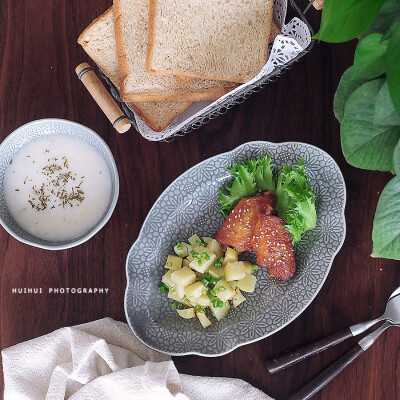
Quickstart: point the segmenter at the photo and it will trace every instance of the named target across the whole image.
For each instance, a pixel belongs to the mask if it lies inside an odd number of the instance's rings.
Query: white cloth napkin
[[[126,324],[106,318],[100,320],[72,327],[62,328],[51,333],[8,348],[2,351],[3,369],[5,387],[4,400],[129,400],[217,400],[234,399],[273,400],[268,396],[241,379],[190,376],[178,373],[170,357],[147,348],[137,339]]]

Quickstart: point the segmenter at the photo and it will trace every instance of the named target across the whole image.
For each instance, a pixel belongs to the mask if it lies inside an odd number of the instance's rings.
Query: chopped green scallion
[[[161,293],[163,294],[167,293],[167,292],[169,289],[169,287],[164,283],[163,283],[158,287]]]
[[[218,268],[222,266],[223,258],[224,257],[220,257],[219,259],[214,262],[214,266]]]
[[[206,279],[203,277],[201,280],[202,283],[206,286],[208,286],[210,282]]]

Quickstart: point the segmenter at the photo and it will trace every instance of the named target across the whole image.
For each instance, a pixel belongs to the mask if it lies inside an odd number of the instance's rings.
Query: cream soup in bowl
[[[94,131],[78,123],[60,119],[44,119],[30,122],[17,129],[5,138],[0,145],[0,223],[7,232],[21,242],[44,249],[57,250],[70,248],[83,243],[96,234],[109,220],[115,208],[118,199],[119,189],[118,173],[112,153],[101,137]]]
[[[108,206],[111,195],[111,177],[106,163],[98,152],[81,139],[61,134],[54,134],[41,137],[25,145],[12,160],[5,174],[4,181],[4,194],[7,207],[18,225],[31,234],[40,238],[55,241],[61,241],[76,238],[90,230],[102,217]]]

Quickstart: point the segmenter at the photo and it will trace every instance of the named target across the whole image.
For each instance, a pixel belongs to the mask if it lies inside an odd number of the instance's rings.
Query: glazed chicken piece
[[[276,202],[276,196],[270,191],[247,198],[242,198],[230,214],[229,214],[220,230],[215,234],[215,239],[225,247],[232,247],[239,252],[250,250],[250,242],[253,236],[253,232],[257,223],[260,214],[269,214],[272,212]]]
[[[258,265],[262,266],[266,268],[270,276],[283,280],[288,280],[295,274],[296,266],[290,232],[284,228],[285,221],[272,213],[276,203],[276,197],[271,191],[267,191],[252,197],[246,198],[242,198],[234,209],[228,216],[220,230],[215,234],[215,239],[225,247],[233,247],[237,252],[250,251],[255,251]]]
[[[250,243],[250,247],[256,254],[258,265],[262,266],[266,268],[270,276],[286,281],[294,276],[296,269],[296,265],[290,233],[284,227],[285,221],[277,216],[273,215],[268,215],[260,213]]]

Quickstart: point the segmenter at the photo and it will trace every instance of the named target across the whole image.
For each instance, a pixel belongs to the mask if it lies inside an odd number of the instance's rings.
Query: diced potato
[[[221,307],[214,307],[211,303],[210,308],[210,309],[215,318],[219,321],[227,316],[229,312],[230,308],[229,302],[224,302],[224,305]]]
[[[213,277],[216,278],[221,278],[219,277],[224,276],[225,272],[224,267],[220,267],[218,268],[214,266],[211,266],[207,272]]]
[[[195,312],[194,308],[187,308],[189,309],[179,310],[181,309],[176,309],[177,312],[182,318],[187,319],[194,318],[195,316]]]
[[[205,328],[213,324],[211,322],[208,318],[205,313],[200,311],[196,311],[196,314],[203,328]]]
[[[179,242],[179,244],[175,245],[174,248],[175,254],[180,257],[186,257],[189,253],[189,245],[183,242]]]
[[[176,290],[170,288],[168,294],[168,298],[173,299],[171,300],[177,301],[185,305],[190,306],[191,306],[190,302],[186,299],[182,297],[184,296],[179,296],[179,295]]]
[[[213,239],[208,243],[208,245],[207,247],[216,254],[216,257],[219,258],[222,256],[223,256],[223,251],[220,244],[217,240]]]
[[[215,254],[212,251],[207,248],[203,246],[199,246],[197,245],[193,247],[193,250],[195,250],[195,252],[200,254],[206,251],[207,251],[208,254]],[[196,256],[193,257],[196,258]]]
[[[192,254],[191,255],[191,251],[195,248],[192,247],[194,246],[188,245],[188,254],[187,259],[190,261],[192,261],[194,258]]]
[[[241,290],[248,292],[253,292],[255,287],[256,281],[257,280],[255,276],[254,275],[246,274],[246,276],[242,279],[237,281],[237,287]]]
[[[172,281],[178,285],[184,287],[189,285],[195,282],[196,280],[196,276],[194,272],[188,267],[185,266],[185,267],[173,272],[171,276]]]
[[[167,260],[165,266],[165,268],[175,271],[180,269],[182,265],[182,258],[177,256],[172,255],[168,255]]]
[[[229,247],[228,247],[226,251],[225,256],[223,262],[224,265],[228,263],[229,262],[237,262],[238,260],[238,256],[237,252],[233,249]]]
[[[245,266],[245,270],[246,274],[253,274],[255,272],[253,268],[253,264],[249,261],[243,261],[243,262]]]
[[[174,289],[176,293],[179,298],[184,298],[185,294],[184,287],[179,285],[175,285]]]
[[[218,281],[213,290],[218,298],[225,302],[232,299],[235,294],[235,292],[233,289],[225,279],[221,279],[223,280]]]
[[[198,272],[203,273],[207,272],[208,270],[213,264],[216,258],[216,255],[209,250],[203,248],[203,252],[207,253],[209,257],[209,260],[206,260],[206,258],[201,258],[201,260],[200,260],[196,258],[191,261],[189,265],[192,269]]]
[[[239,261],[235,262],[230,262],[225,265],[225,277],[226,281],[230,281],[243,279],[246,275],[245,270],[245,266],[243,262],[242,261]]]
[[[237,284],[237,280],[233,280],[235,281],[229,281],[229,285],[235,290],[236,290]]]
[[[198,281],[186,287],[185,288],[185,293],[186,297],[190,302],[190,300],[198,298],[206,292],[207,290],[206,286],[200,281]]]
[[[232,300],[233,307],[236,308],[239,304],[243,303],[246,299],[240,291],[238,288],[236,291],[236,293]]]
[[[207,294],[203,294],[205,295],[202,295],[196,299],[193,300],[195,303],[195,305],[199,305],[204,308],[205,307],[209,307],[211,303],[211,302]],[[192,300],[191,302],[193,304]]]
[[[183,259],[182,262],[182,267],[189,266],[189,260],[185,259]]]
[[[168,286],[168,287],[172,288],[176,285],[174,281],[172,280],[171,275],[173,272],[174,271],[170,270],[165,274],[164,274],[162,278],[162,282]]]
[[[202,241],[206,243],[207,244],[208,244],[214,239],[211,237],[202,237]]]
[[[198,244],[202,242],[201,241],[200,237],[196,234],[195,234],[188,239],[188,240],[191,246],[192,245],[194,247],[200,245]]]

